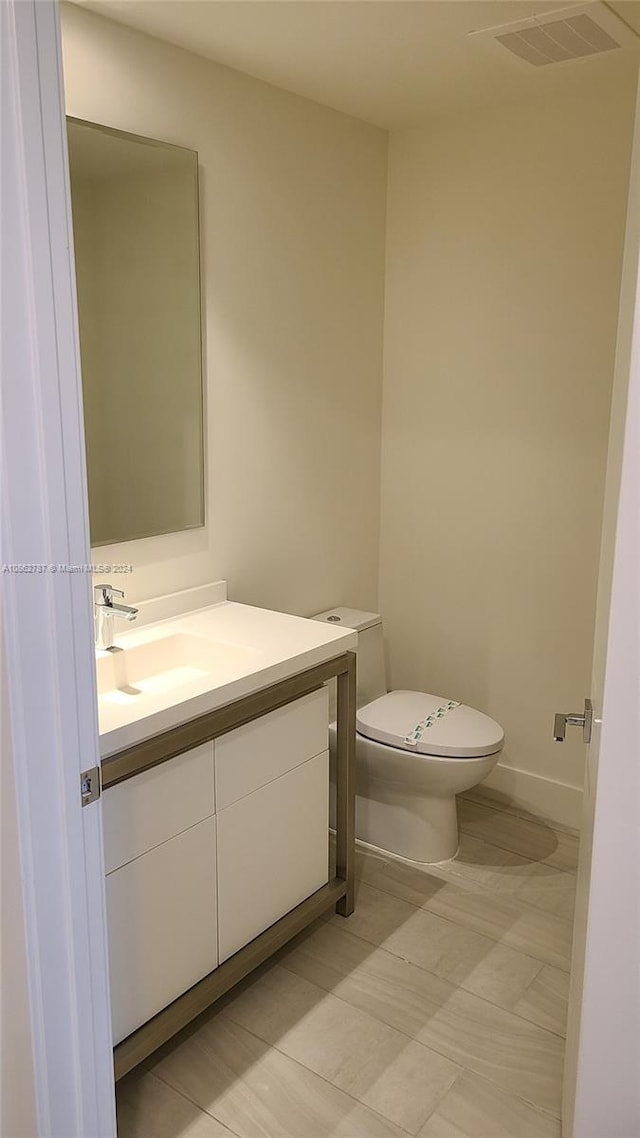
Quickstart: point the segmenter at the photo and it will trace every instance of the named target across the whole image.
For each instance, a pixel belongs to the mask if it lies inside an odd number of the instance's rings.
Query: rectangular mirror
[[[76,267],[89,493],[91,545],[103,545],[193,528],[204,524],[203,404],[198,209],[198,158],[195,152],[68,117],[67,122]]]

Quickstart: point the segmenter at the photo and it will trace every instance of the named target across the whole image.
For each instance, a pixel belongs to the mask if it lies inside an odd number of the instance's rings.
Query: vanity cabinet
[[[116,1045],[209,972],[217,963],[217,867],[213,742],[207,743],[115,786],[104,798],[103,817],[113,1040]]]
[[[212,741],[177,756],[170,762],[154,767],[116,785],[104,796],[103,811],[105,869],[106,875],[215,813],[214,768],[214,746]]]
[[[217,966],[216,886],[216,820],[213,815],[107,875],[106,886],[113,1038],[115,1045],[150,1019]]]
[[[328,881],[328,752],[325,751],[222,811],[218,816],[218,882],[219,960],[224,961]]]
[[[325,910],[333,905],[346,915],[353,909],[353,732],[355,683],[352,654],[347,654],[136,745],[103,765],[103,812],[109,956],[116,1077],[120,1077]],[[328,693],[324,679],[337,674],[342,682],[342,765],[338,754],[338,794],[342,807],[337,826],[335,878],[329,879],[329,806]]]
[[[329,710],[328,689],[324,687],[270,712],[223,735],[215,741],[215,791],[218,811],[222,810],[309,759],[328,749],[328,726]]]
[[[221,737],[215,743],[215,780],[218,809],[218,885],[219,958],[221,963],[328,881],[328,695],[325,687],[272,712]]]

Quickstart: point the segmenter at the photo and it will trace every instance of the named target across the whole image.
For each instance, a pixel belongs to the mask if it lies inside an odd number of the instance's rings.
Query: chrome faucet
[[[109,650],[113,648],[114,631],[113,626],[113,618],[117,617],[130,621],[134,620],[138,612],[137,608],[113,602],[113,596],[124,597],[124,592],[108,584],[94,585],[94,611],[95,645],[98,650]]]

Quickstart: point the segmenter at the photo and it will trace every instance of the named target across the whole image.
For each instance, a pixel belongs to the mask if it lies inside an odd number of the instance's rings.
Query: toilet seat
[[[389,692],[357,710],[356,729],[360,735],[411,753],[444,758],[471,758],[491,755],[501,750],[504,740],[503,730],[497,722],[475,709],[444,698],[421,692],[400,690]]]

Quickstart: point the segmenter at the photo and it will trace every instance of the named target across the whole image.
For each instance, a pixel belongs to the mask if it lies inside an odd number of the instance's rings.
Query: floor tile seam
[[[541,913],[548,917],[573,926],[574,919],[548,909],[522,897],[516,889],[511,890],[507,889],[503,890],[493,888],[489,885],[485,885],[466,878],[463,874],[450,871],[450,875],[443,879],[448,881],[452,884],[458,884],[463,883],[467,888],[473,886],[473,890],[486,893],[498,900],[505,900],[511,903],[515,903],[525,911],[535,914]],[[521,877],[520,881],[527,880]]]
[[[547,962],[533,953],[524,951],[504,942],[503,939],[497,940],[488,933],[480,932],[454,920],[453,918],[446,917],[429,909],[422,907],[413,906],[417,912],[428,913],[453,926],[462,930],[483,938],[494,944],[503,945],[511,951],[527,959],[532,961],[532,963],[540,965],[535,975],[537,976]],[[377,892],[381,892],[398,900],[405,900],[393,894],[387,894],[385,890],[380,889],[376,886],[370,885],[367,882],[368,887]],[[432,969],[423,969],[431,973]],[[441,979],[447,979],[447,977],[438,977]],[[363,936],[358,939],[366,940]],[[357,932],[351,935],[358,936]],[[412,961],[406,961],[409,963],[415,963]],[[391,952],[392,955],[399,955]],[[357,913],[357,903],[355,912]],[[409,901],[404,903],[411,904]],[[346,928],[345,931],[351,931]],[[374,943],[369,941],[365,943]],[[384,947],[376,945],[375,947]],[[438,976],[438,973],[432,973]],[[405,959],[403,956],[399,958]],[[421,967],[419,964],[415,966]],[[526,987],[530,986],[527,983]],[[558,970],[565,971],[563,969]]]
[[[569,921],[569,917],[564,917],[557,913],[550,913],[548,909],[540,909],[533,906],[528,901],[516,902],[514,894],[508,893],[495,893],[492,889],[477,889],[466,889],[462,892],[471,893],[476,893],[482,897],[486,896],[498,901],[498,904],[503,905],[515,910],[514,916],[518,921],[520,917],[535,916],[542,916],[547,917],[550,922],[557,921],[573,927],[573,921]],[[453,916],[445,916],[427,904],[416,907],[423,913],[432,913],[436,916],[442,916],[444,921],[450,921],[454,924],[460,924],[463,929],[468,929],[469,925],[458,920]],[[366,884],[372,889],[376,889],[381,893],[388,893],[388,897],[394,897],[400,900],[404,900],[404,898],[399,896],[390,889],[386,889],[380,884],[373,885],[367,881],[363,884]],[[549,964],[554,967],[560,967],[560,971],[566,972],[569,968],[562,968],[545,958],[544,963]],[[490,941],[495,939],[490,932],[480,932],[481,937],[489,937]],[[450,884],[457,884],[457,882],[447,882]],[[494,942],[501,943],[501,939]],[[356,906],[356,912],[358,912],[358,906]],[[407,904],[412,904],[412,902],[407,902]],[[524,954],[527,955],[536,955],[534,954]],[[470,930],[474,932],[477,930]]]
[[[546,960],[543,961],[543,965],[553,968],[562,973],[570,977],[571,968],[571,964],[570,959],[565,966]]]
[[[517,904],[527,909],[533,908],[537,912],[541,911],[552,917],[572,923],[570,919],[533,905],[529,902],[521,899],[515,893],[498,890],[491,884],[486,884],[468,877],[462,872],[448,868],[441,868],[453,864],[464,865],[460,862],[456,863],[453,858],[446,862],[432,863],[428,871],[430,875],[439,880],[458,885],[462,882],[466,890],[474,892],[487,893],[501,900],[506,900],[513,904],[517,899]],[[404,859],[389,858],[392,864],[399,864],[411,867],[416,864]],[[550,867],[554,873],[573,878],[575,875]],[[520,877],[519,881],[530,880],[535,882],[535,878],[528,879]],[[500,876],[495,869],[491,871],[499,878]],[[529,860],[531,864],[540,864]],[[358,875],[359,881],[363,879]]]
[[[210,1111],[202,1107],[183,1090],[177,1087],[165,1077],[164,1077],[152,1069],[147,1071],[156,1079],[197,1109],[199,1113],[211,1118],[225,1128],[237,1138],[243,1137],[235,1130],[225,1122]]]
[[[566,838],[570,838],[574,841],[580,842],[580,834],[569,830],[559,830],[558,825],[553,823],[548,818],[528,816],[524,814],[514,814],[514,811],[491,805],[491,803],[478,798],[466,798],[461,801],[470,802],[472,806],[477,806],[491,814],[499,814],[530,826],[538,826],[540,830],[549,830]],[[461,829],[463,823],[459,823]]]
[[[355,907],[354,912],[358,913],[358,902],[357,891],[359,884],[365,887],[392,897],[395,900],[412,908],[417,912],[424,911],[423,907],[396,894],[382,888],[378,885],[371,882],[360,877],[356,877],[356,890]],[[332,915],[329,909],[330,919]]]
[[[468,1077],[482,1081],[488,1084],[499,1092],[531,1108],[548,1120],[557,1121],[562,1122],[561,1106],[557,1113],[544,1107],[539,1103],[506,1087],[485,1074],[481,1074],[470,1068],[463,1067],[463,1071]],[[493,1138],[489,1134],[482,1138]],[[513,1135],[512,1138],[519,1138],[519,1135]],[[440,1105],[444,1101],[441,1098]]]
[[[552,960],[547,956],[540,956],[532,951],[528,951],[528,953],[500,937],[494,937],[491,932],[480,932],[472,927],[468,922],[462,921],[453,916],[445,916],[427,905],[416,905],[417,913],[429,913],[451,923],[468,932],[475,932],[480,937],[485,937],[498,945],[503,945],[521,955],[530,957],[536,961],[540,960],[542,966],[547,965],[552,968],[558,968],[558,972],[568,972],[570,968],[559,965],[557,956]],[[375,885],[368,881],[363,881],[371,889],[376,889],[381,893],[385,893],[387,897],[392,897],[396,900],[404,901],[406,899],[398,896],[390,889],[384,889],[382,885]],[[525,916],[532,911],[526,908],[516,914],[516,917]],[[492,898],[494,894],[489,890],[482,890],[481,893],[489,893]],[[333,913],[326,918],[326,923],[330,923]],[[555,914],[549,913],[550,920],[555,920]],[[358,903],[356,901],[355,912],[358,913]],[[536,914],[543,911],[539,909],[535,909]],[[413,901],[407,901],[407,905],[412,905]],[[559,917],[558,919],[567,921],[565,917]]]
[[[448,867],[452,865],[464,865],[468,863],[456,861],[457,856],[446,861],[433,863],[423,863],[429,866],[424,872],[437,879],[456,882],[463,880],[467,885],[472,886],[480,891],[500,894],[500,892],[483,883],[466,878],[464,874]],[[577,879],[577,872],[559,869],[556,867],[525,856],[507,848],[496,845],[472,834],[466,834],[474,840],[481,842],[490,849],[498,850],[508,853],[512,853],[530,865],[544,865],[553,872],[546,880],[553,879],[554,874]],[[391,864],[398,864],[412,868],[418,873],[422,870],[414,868],[422,863],[414,863],[408,859],[398,858],[388,855],[388,859],[382,858],[375,858],[374,854],[373,859],[384,862],[388,860]],[[494,867],[484,867],[490,872],[500,877],[499,866]],[[535,878],[522,877],[518,880],[530,880],[535,882]],[[357,879],[362,880],[359,874],[356,874]]]
[[[470,1075],[477,1074],[473,1070],[457,1060],[451,1058],[449,1054],[431,1043],[426,1044],[414,1034],[404,1028],[389,1024],[387,1020],[381,1018],[371,1011],[366,1011],[357,1004],[332,990],[319,988],[324,994],[328,994],[346,1005],[350,1010],[354,1010],[372,1019],[377,1023],[394,1031],[405,1038],[407,1042],[416,1044],[428,1051],[433,1052],[453,1065],[459,1068],[459,1075],[466,1073]],[[281,967],[294,976],[301,978],[298,973],[287,967],[286,963],[282,963]],[[306,983],[314,983],[312,980]],[[315,983],[315,987],[321,987]]]
[[[534,858],[513,847],[502,842],[494,841],[490,842],[485,838],[469,829],[464,823],[459,823],[460,832],[465,834],[470,837],[484,842],[493,848],[501,849],[505,852],[513,854],[535,864],[542,865],[561,873],[565,873],[573,877],[577,876],[577,867],[573,869],[557,865],[543,858]]]
[[[556,920],[570,926],[572,931],[574,924],[574,916],[569,917],[538,904],[532,901],[518,898],[518,903],[522,905],[524,912],[534,915],[542,914],[551,919]],[[507,890],[502,896],[509,895],[517,896],[516,892],[509,894]]]
[[[562,1107],[560,1106],[556,1112],[542,1106],[532,1099],[525,1096],[516,1094],[513,1092],[506,1092],[523,1103],[527,1106],[533,1109],[545,1119],[556,1122],[562,1122]]]
[[[496,1081],[486,1074],[481,1074],[469,1068],[464,1068],[464,1072],[469,1076],[480,1081],[483,1081],[503,1094],[508,1096],[528,1106],[547,1119],[555,1121],[562,1121],[562,1109],[560,1105],[557,1112],[541,1105],[532,1098],[528,1098],[524,1095],[513,1090]],[[512,1138],[519,1138],[519,1135],[513,1135]],[[486,1138],[492,1138],[492,1136],[487,1135]]]
[[[543,969],[541,969],[525,987],[523,991],[522,995],[525,995],[533,984],[539,977],[540,973]],[[556,971],[562,971],[564,975],[570,976],[570,968],[564,969],[557,968]]]
[[[481,842],[491,850],[499,850],[503,852],[510,853],[519,858],[529,865],[542,866],[551,871],[551,876],[557,874],[563,874],[568,876],[575,877],[577,872],[561,869],[544,861],[531,857],[487,839],[469,832],[460,825],[461,832],[472,839]],[[512,866],[503,868],[517,868]],[[502,868],[497,865],[496,869]],[[456,861],[454,857],[451,861]]]
[[[522,910],[524,916],[527,914],[534,916],[542,915],[553,921],[559,921],[562,925],[569,926],[573,931],[574,921],[574,917],[568,917],[538,905],[533,902],[522,897],[515,892],[506,891],[502,892],[498,891],[492,894],[489,889],[490,894],[497,898],[506,899],[513,899]]]
[[[349,931],[348,936],[354,937],[378,952],[382,952],[396,960],[415,968],[452,989],[451,996],[459,990],[487,1005],[491,1008],[507,1015],[511,1015],[525,1024],[547,1034],[552,1035],[557,1038],[564,1038],[550,1029],[543,1027],[508,1009],[495,1003],[483,996],[453,983],[446,978],[440,976],[428,969],[390,951],[382,946],[375,945],[371,942],[366,940],[355,933]],[[359,1011],[363,1010],[332,990],[322,988],[313,981],[305,981],[312,984],[323,992],[331,995]],[[278,965],[300,978],[305,979],[292,969],[288,969],[284,961]],[[394,1027],[394,1029],[414,1040],[418,1041],[416,1036],[410,1035],[401,1028]],[[384,1025],[387,1021],[381,1020],[371,1012],[363,1012]],[[428,1045],[428,1049],[437,1051],[437,1048]],[[447,1058],[451,1057],[441,1052],[437,1052]]]
[[[508,1009],[501,1009],[507,1011],[508,1011],[517,1018],[522,1020],[526,1023],[530,1024],[554,1036],[562,1041],[562,1043],[566,1045],[566,1034],[553,1028],[539,1024],[536,1020],[531,1019],[520,1012],[516,1010],[516,1004],[514,1006]],[[523,997],[519,997],[517,1003]]]
[[[517,1010],[517,1004],[526,996],[534,982],[538,979],[540,973],[537,973],[527,985],[518,998],[512,1009],[512,1013],[536,1025],[537,1021],[530,1019]],[[566,1046],[566,1027],[563,1032],[546,1026],[544,1029],[564,1040]],[[565,974],[569,976],[570,972],[567,970]],[[557,969],[559,972],[564,970]],[[542,1026],[538,1024],[536,1026]]]
[[[500,1011],[513,1016],[524,1023],[561,1039],[565,1040],[566,1036],[548,1027],[544,1027],[520,1013],[515,1011],[513,1007],[506,1007],[491,1000],[487,996],[482,996],[472,989],[466,987],[462,984],[456,984],[447,977],[427,968],[380,945],[376,945],[355,933],[349,934],[354,936],[371,946],[377,951],[383,951],[404,963],[416,968],[437,980],[447,983],[456,991],[461,991]],[[536,975],[540,973],[546,962],[542,961]],[[528,984],[518,997],[519,1001],[527,990]],[[533,963],[538,963],[537,957]]]
[[[494,887],[466,877],[463,873],[450,870],[435,872],[431,875],[438,880],[457,887],[466,892],[489,896],[497,902],[521,910],[520,915],[525,915],[532,912],[536,914],[541,913],[553,920],[560,920],[567,924],[573,924],[573,920],[535,905],[519,896],[515,891],[498,890]],[[358,875],[357,881],[370,886],[370,881]],[[377,885],[371,885],[372,888],[381,888]],[[406,904],[414,904],[407,900]],[[400,901],[406,899],[399,897]],[[397,897],[397,894],[390,894]],[[424,906],[415,906],[421,908]]]
[[[409,1042],[419,1043],[417,1036],[404,1028],[389,1024],[387,1020],[381,1018],[372,1011],[366,1011],[357,1004],[332,990],[321,988],[320,990],[345,1004],[350,1010],[354,1010],[371,1018],[378,1024],[387,1027],[401,1035]],[[444,1052],[433,1046],[420,1043],[425,1048],[432,1051],[463,1069],[463,1064],[458,1064]],[[286,963],[282,963],[281,967],[294,976],[301,979],[300,974],[287,967]],[[314,983],[312,980],[307,983]]]
[[[465,1078],[482,1078],[461,1064],[455,1064],[460,1068],[451,1084],[443,1094],[439,1096],[436,1104],[422,1124],[417,1134],[417,1138],[419,1138],[430,1119],[438,1112],[448,1095],[454,1092],[458,1083]],[[497,1085],[487,1080],[492,1087]]]
[[[464,794],[460,796],[464,801],[468,801],[485,807],[496,812],[519,820],[546,827],[557,833],[572,837],[580,842],[580,831],[544,816],[529,816],[523,809],[522,813],[517,807],[513,808],[503,805],[499,805],[479,795],[475,796]]]
[[[470,1077],[484,1080],[499,1091],[512,1097],[520,1099],[540,1112],[554,1119],[561,1117],[551,1112],[532,1100],[528,1100],[505,1087],[504,1085],[492,1078],[487,1073],[481,1074],[475,1069],[467,1065],[459,1059],[452,1058],[450,1053],[441,1049],[431,1042],[426,1044],[414,1034],[411,1034],[403,1029],[394,1025],[390,1025],[387,1021],[381,1019],[373,1013],[368,1011],[364,1012],[362,1008],[332,991],[327,994],[330,994],[335,998],[346,1004],[350,1008],[369,1016],[377,1022],[399,1033],[410,1042],[418,1045],[428,1051],[433,1052],[453,1065],[459,1068],[459,1072],[454,1081],[445,1093],[449,1093],[457,1080],[465,1074]],[[524,1022],[531,1026],[536,1027],[541,1031],[553,1035],[554,1033],[545,1028],[541,1028],[537,1025],[525,1020]],[[258,1039],[264,1043],[269,1043],[252,1030],[244,1027],[242,1029],[247,1031]],[[359,1105],[364,1106],[369,1110],[373,1109],[353,1096],[349,1095]],[[321,1078],[335,1089],[335,1084],[313,1071],[312,1073]],[[268,1044],[268,1046],[273,1047],[288,1058],[292,1057],[281,1051],[275,1044]],[[281,966],[293,975],[299,975],[286,967],[286,963]],[[307,1070],[312,1070],[297,1060],[291,1060],[297,1062]],[[391,1121],[384,1116],[380,1116],[386,1123]],[[409,1134],[411,1132],[404,1131],[401,1127],[397,1127],[403,1133]],[[475,997],[486,1003],[491,1003],[480,997]],[[438,1105],[442,1102],[445,1094],[439,1100]],[[428,1121],[428,1117],[421,1127],[424,1127]],[[418,1135],[412,1135],[411,1138],[418,1138],[419,1132]],[[320,990],[324,992],[328,992],[325,988]],[[342,1093],[348,1094],[350,1093],[342,1090]],[[494,1009],[497,1005],[490,1004]],[[438,1109],[437,1105],[432,1113]],[[396,1122],[391,1124],[397,1126]],[[563,1043],[565,1041],[560,1037]],[[522,1019],[519,1015],[517,1018]],[[506,1009],[498,1009],[503,1011]]]
[[[435,1053],[453,1065],[459,1068],[459,1073],[468,1069],[461,1063],[451,1058],[447,1053],[440,1051],[437,1047],[424,1043],[409,1031],[391,1024],[387,1021],[378,1017],[374,1012],[365,1010],[345,997],[333,991],[322,988],[312,980],[305,983],[313,985],[324,995],[328,995],[342,1003],[350,1010],[371,1019],[377,1024],[401,1036],[409,1043],[413,1043],[428,1051]],[[257,1038],[280,1051],[276,1044],[270,1043],[252,1029],[246,1028],[241,1024],[237,1025]],[[288,968],[284,964],[280,966],[298,979],[303,978],[299,974]],[[235,1023],[225,1010],[223,1014],[226,1018]],[[335,1086],[331,1081],[325,1078],[331,1085]],[[282,1055],[286,1053],[281,1051]]]
[[[558,922],[560,928],[573,934],[574,920],[535,906],[515,898],[513,894],[498,893],[485,887],[468,886],[465,882],[463,891],[467,893],[476,893],[480,896],[486,896],[514,910],[516,918],[537,918],[542,917],[551,922]],[[544,956],[539,956],[535,953],[525,952],[516,945],[508,941],[497,940],[488,932],[479,932],[478,934],[519,951],[563,972],[570,972],[571,948],[566,955],[554,951]],[[471,931],[477,931],[468,924],[451,916],[444,916],[436,910],[424,905],[415,907],[420,911],[431,913]],[[366,885],[399,900],[405,900],[389,889],[364,881]],[[326,924],[330,922],[333,914],[328,914],[326,918],[322,918]],[[459,880],[446,882],[459,887]]]
[[[384,1124],[395,1128],[400,1134],[407,1135],[411,1138],[416,1138],[417,1132],[411,1132],[402,1127],[389,1118],[373,1108],[369,1106],[349,1092],[340,1087],[330,1079],[315,1070],[302,1061],[294,1058],[280,1047],[277,1043],[273,1043],[266,1039],[254,1029],[238,1023],[225,1011],[220,1013],[221,1018],[235,1025],[261,1043],[266,1045],[271,1050],[275,1050],[287,1060],[303,1070],[311,1074],[329,1086],[333,1091],[337,1091],[348,1098],[356,1105],[373,1114]],[[418,1043],[419,1041],[411,1037],[405,1036],[410,1042]],[[462,1070],[461,1065],[449,1060],[451,1062]],[[403,1032],[398,1033],[404,1036]],[[324,992],[324,988],[319,990]],[[221,1120],[216,1118],[216,1122]]]
[[[534,959],[537,964],[539,962],[540,966],[536,971],[532,978],[527,982],[522,990],[516,998],[517,1003],[529,989],[534,982],[540,975],[545,966],[545,961],[539,961],[538,957],[532,958],[527,954],[521,952],[521,955],[525,955],[530,959]],[[520,950],[514,949],[516,952]],[[511,947],[508,944],[507,947]],[[512,1010],[511,1008],[506,1010]]]
[[[485,1075],[481,1075],[464,1067],[462,1074],[456,1078],[455,1082],[446,1094],[454,1090],[456,1083],[465,1076],[472,1078],[478,1082],[486,1084],[491,1088],[495,1088],[505,1095],[533,1110],[545,1119],[552,1121],[562,1121],[561,1114],[550,1111],[527,1097],[511,1090],[507,1090]],[[439,1100],[439,1105],[435,1108],[434,1113],[441,1107],[445,1096]],[[519,1138],[515,1134],[512,1138]],[[447,1122],[446,1116],[442,1115]]]

